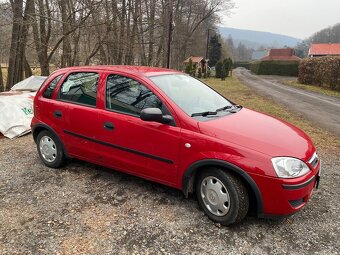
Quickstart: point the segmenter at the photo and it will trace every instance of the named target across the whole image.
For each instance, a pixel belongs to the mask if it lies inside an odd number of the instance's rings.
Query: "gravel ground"
[[[211,222],[198,207],[197,202],[192,198],[186,200],[180,191],[124,174],[72,159],[64,169],[52,170],[44,166],[39,159],[32,139],[29,135],[15,140],[0,139],[0,254],[132,254],[264,254],[340,254],[339,184],[340,166],[340,155],[330,155],[325,152],[320,152],[323,162],[323,167],[321,188],[314,194],[311,200],[303,210],[287,219],[279,221],[273,221],[248,217],[240,224],[230,227],[222,227]]]

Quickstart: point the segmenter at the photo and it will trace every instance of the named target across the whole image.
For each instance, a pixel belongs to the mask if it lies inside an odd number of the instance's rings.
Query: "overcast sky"
[[[228,17],[223,17],[222,26],[245,29],[269,32],[283,34],[303,39],[322,29],[340,22],[340,0],[234,0],[236,7]]]

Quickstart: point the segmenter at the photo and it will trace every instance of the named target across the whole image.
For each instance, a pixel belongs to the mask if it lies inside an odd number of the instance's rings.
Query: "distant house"
[[[259,60],[264,57],[268,55],[268,50],[257,50],[253,52],[252,55],[251,60]]]
[[[198,56],[191,56],[188,58],[183,62],[186,67],[189,63],[190,59],[192,60],[193,65],[195,68],[196,72],[195,74],[197,75],[199,71],[200,68],[202,73],[203,73],[207,70],[208,66],[208,62],[205,58]]]
[[[295,55],[295,50],[291,48],[283,48],[281,49],[270,49],[268,55],[260,59],[262,61],[280,60],[287,61],[298,61],[301,59]]]
[[[327,43],[329,44],[312,44],[309,50],[308,57],[314,57],[331,56],[340,56],[340,46],[339,42],[338,44]]]

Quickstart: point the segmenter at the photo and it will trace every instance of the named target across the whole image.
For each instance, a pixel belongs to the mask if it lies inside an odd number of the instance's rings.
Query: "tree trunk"
[[[151,0],[150,5],[150,9],[149,28],[149,44],[147,65],[152,66],[153,66],[154,58],[154,40],[155,20],[155,16],[156,0]]]
[[[2,71],[1,62],[0,65],[0,92],[3,92],[4,90],[4,85]]]
[[[49,67],[48,52],[48,48],[51,32],[52,27],[51,22],[51,13],[48,1],[43,2],[43,0],[38,1],[39,12],[38,10],[39,16],[39,29],[38,24],[36,17],[36,13],[35,8],[32,9],[31,18],[31,23],[33,31],[33,36],[36,50],[41,71],[41,76],[47,76],[50,74]],[[46,7],[46,12],[44,11]]]
[[[62,43],[62,50],[61,63],[61,67],[71,66],[72,62],[72,50],[71,45],[70,36],[68,33],[69,29],[70,30],[69,26],[70,18],[68,15],[68,9],[67,5],[66,0],[59,0],[59,5],[61,10],[62,26],[63,35],[65,35],[65,36]]]
[[[22,18],[23,0],[13,0],[15,1],[11,1],[11,6],[13,14],[13,19],[12,34],[10,50],[9,57],[8,71],[7,78],[7,84],[6,88],[7,90],[12,87],[15,83],[17,83],[20,78],[16,76],[16,61],[18,50],[18,46],[20,39],[20,30],[22,22]]]
[[[25,78],[27,78],[33,75],[31,68],[28,62],[26,57],[24,57],[24,68]]]
[[[27,0],[23,16],[22,17],[23,5],[23,1],[21,0],[11,1],[13,13],[13,22],[12,39],[10,53],[8,72],[8,77],[6,89],[10,89],[13,85],[23,80],[24,76],[25,54],[26,47],[29,27],[29,22],[28,22],[31,11],[32,13],[32,8],[34,8],[34,0]]]

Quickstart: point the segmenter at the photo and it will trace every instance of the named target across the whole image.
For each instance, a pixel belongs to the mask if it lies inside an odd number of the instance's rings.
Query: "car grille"
[[[316,167],[319,161],[319,159],[317,153],[315,152],[312,157],[308,160],[308,163],[310,163],[314,169]]]

